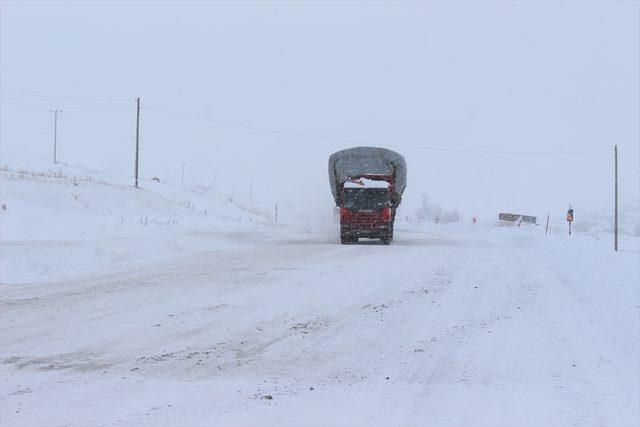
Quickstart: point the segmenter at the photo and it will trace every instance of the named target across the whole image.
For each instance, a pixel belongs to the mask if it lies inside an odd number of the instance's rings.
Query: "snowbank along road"
[[[187,425],[639,425],[638,312],[638,254],[636,250],[614,254],[602,243],[583,236],[545,238],[536,230],[446,227],[440,231],[400,226],[393,246],[368,244],[342,246],[321,234],[258,240],[237,232],[237,244],[224,251],[206,251],[136,270],[55,282],[2,285],[1,312],[1,425],[112,425],[121,424]]]

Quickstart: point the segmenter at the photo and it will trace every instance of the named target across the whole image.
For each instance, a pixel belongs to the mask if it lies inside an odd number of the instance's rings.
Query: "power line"
[[[131,110],[135,107],[114,106],[110,106],[105,105],[101,106],[64,106],[65,109],[84,110],[102,109],[123,110]],[[19,106],[26,107],[42,109],[49,109],[52,107],[46,105],[26,103],[20,102],[7,101],[3,99],[0,102],[7,105]]]
[[[180,117],[208,122],[255,131],[291,136],[302,138],[342,143],[362,145],[380,145],[380,143],[354,139],[311,134],[272,128],[262,127],[244,123],[216,119],[153,107],[145,106],[143,109]],[[426,146],[383,144],[387,147],[392,148],[440,152],[509,155],[570,155],[600,153],[608,152],[608,150],[601,149],[572,151],[524,151],[468,149]],[[60,99],[89,101],[110,102],[131,101],[130,99],[100,98],[57,97],[12,91],[0,91],[7,94],[52,99]],[[101,106],[65,106],[64,109],[112,109],[131,110],[133,107]],[[36,108],[49,109],[49,106],[26,103],[7,101],[2,99],[3,104]]]
[[[0,101],[4,104],[18,106],[28,107],[42,109],[49,109],[50,107],[48,106],[32,104],[26,103],[14,102],[2,100]]]
[[[128,98],[101,98],[79,97],[64,97],[38,94],[21,92],[15,91],[11,91],[1,90],[0,93],[12,95],[31,97],[48,99],[63,100],[87,101],[94,102],[129,102],[132,100]]]
[[[461,149],[437,147],[406,146],[392,146],[398,148],[447,152],[467,153],[484,154],[501,154],[544,155],[566,155],[579,154],[602,153],[606,152],[608,150],[601,149],[574,151],[524,151],[490,150],[479,150]]]
[[[261,127],[252,125],[215,119],[153,107],[145,106],[144,109],[158,112],[180,117],[210,122],[223,125],[237,127],[251,130],[312,139],[353,144],[366,145],[377,145],[379,144],[366,141],[344,138],[322,136],[270,128]],[[608,151],[600,149],[596,150],[568,151],[561,152],[549,151],[518,151],[496,150],[482,150],[462,149],[439,147],[392,145],[384,145],[388,147],[396,148],[446,152],[482,154],[500,154],[541,155],[564,155],[581,154],[598,153]]]
[[[300,137],[317,139],[328,140],[337,142],[360,143],[360,141],[352,140],[348,139],[319,136],[269,128],[260,127],[247,124],[220,120],[203,117],[190,114],[176,112],[153,107],[145,106],[144,109],[181,117],[211,122],[224,125],[238,127],[253,130]]]

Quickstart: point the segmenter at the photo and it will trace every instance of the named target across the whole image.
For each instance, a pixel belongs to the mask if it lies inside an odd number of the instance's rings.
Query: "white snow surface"
[[[544,227],[496,227],[492,224],[455,224],[439,226],[398,222],[394,242],[389,247],[366,241],[359,245],[339,245],[337,228],[275,225],[270,214],[212,190],[145,181],[140,190],[94,174],[84,177],[74,168],[35,172],[9,167],[2,171],[2,194],[0,314],[0,425],[130,425],[443,426],[601,426],[640,425],[639,343],[640,276],[638,236],[624,236],[620,253],[613,253],[608,236],[544,234]]]
[[[138,190],[132,187],[133,180],[129,177],[115,176],[81,168],[62,165],[50,166],[47,159],[39,159],[4,149],[2,161],[0,196],[5,209],[0,209],[0,237],[2,241],[0,279],[3,283],[19,283],[37,281],[51,281],[91,273],[102,273],[184,255],[236,245],[241,236],[253,234],[264,237],[265,224],[273,224],[272,213],[252,207],[234,195],[223,194],[205,186],[185,186],[144,179]]]
[[[356,180],[349,180],[344,183],[344,188],[389,188],[390,184],[386,181],[382,180],[377,180],[365,178],[360,178]]]

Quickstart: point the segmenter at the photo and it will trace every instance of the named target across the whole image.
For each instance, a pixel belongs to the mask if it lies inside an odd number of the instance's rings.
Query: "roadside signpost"
[[[571,235],[571,224],[573,220],[573,214],[574,212],[572,208],[570,207],[567,213],[567,219],[569,226],[569,235]]]

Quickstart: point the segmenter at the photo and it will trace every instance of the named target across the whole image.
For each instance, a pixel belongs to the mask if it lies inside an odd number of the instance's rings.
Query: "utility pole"
[[[139,148],[139,130],[140,108],[140,99],[138,96],[136,99],[137,108],[136,111],[136,141],[135,164],[135,187],[138,188],[138,170]]]
[[[212,185],[212,190],[216,191],[215,190],[216,184],[217,173],[215,173],[213,174]]]
[[[185,184],[184,183],[184,178],[185,164],[187,163],[182,162],[184,163],[181,163],[182,168],[181,181],[181,185]]]
[[[278,206],[276,202],[275,207],[275,223],[279,222],[278,221]]]
[[[57,120],[58,114],[62,112],[64,110],[60,109],[58,110],[57,108],[53,110],[50,109],[49,111],[54,114],[54,142],[53,157],[53,161],[55,165],[57,162]]]
[[[618,252],[618,154],[617,145],[614,145],[615,179],[615,203],[614,226],[614,250]]]

